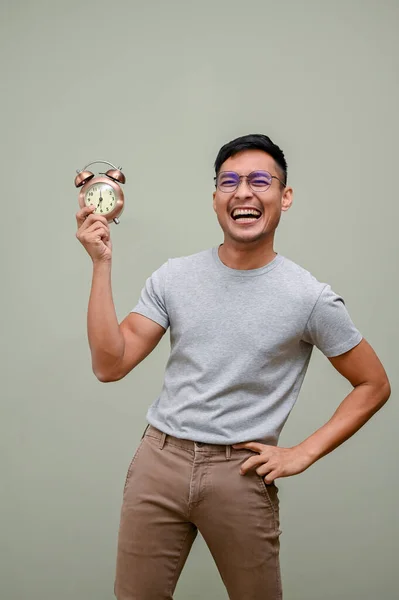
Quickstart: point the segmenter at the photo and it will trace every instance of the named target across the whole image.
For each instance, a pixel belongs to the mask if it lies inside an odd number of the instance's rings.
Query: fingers
[[[85,233],[88,234],[95,232],[100,232],[106,234],[108,237],[110,233],[107,225],[104,225],[104,223],[99,221],[94,221],[96,222],[93,222],[84,229]]]
[[[243,449],[243,448],[252,450],[257,452],[261,452],[265,449],[265,445],[257,442],[244,442],[246,443],[235,444],[234,443],[232,447],[236,449]]]
[[[91,206],[86,206],[80,209],[76,214],[76,218],[78,229],[82,225],[87,217],[91,214],[92,214],[95,209],[95,205],[89,205]]]
[[[263,464],[265,464],[266,460],[264,456],[258,455],[255,456],[251,457],[242,464],[240,469],[240,473],[243,475],[249,471],[254,469],[259,466]]]
[[[96,235],[100,235],[102,239],[110,240],[110,231],[108,226],[101,221],[95,221],[87,225],[85,224],[77,231],[76,236],[79,240],[83,241],[87,241],[95,239]]]
[[[260,476],[264,477],[269,474],[272,470],[272,467],[267,463],[263,463],[261,466],[256,469],[256,473]]]
[[[94,261],[99,259],[104,260],[109,260],[112,252],[112,245],[109,224],[106,217],[95,213],[96,207],[92,205],[81,208],[76,214],[76,219],[78,227],[76,233],[76,237],[83,246]]]
[[[95,222],[99,222],[104,224],[108,229],[109,224],[106,217],[94,213],[95,207],[91,206],[89,207],[85,207],[76,213],[76,218],[78,226],[78,229],[82,230],[86,229],[90,226]]]

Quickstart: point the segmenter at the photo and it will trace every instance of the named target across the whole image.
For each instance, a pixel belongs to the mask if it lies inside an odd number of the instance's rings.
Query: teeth
[[[261,214],[260,211],[259,211],[255,209],[235,209],[232,214],[232,217],[234,217],[238,215],[253,215],[257,216]]]

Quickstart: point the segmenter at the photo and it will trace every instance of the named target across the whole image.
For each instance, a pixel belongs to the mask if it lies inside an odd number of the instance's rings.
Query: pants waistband
[[[204,443],[194,441],[175,437],[165,433],[151,425],[147,425],[142,437],[148,436],[159,440],[159,448],[163,450],[164,444],[168,441],[181,448],[187,450],[194,452],[201,451],[208,453],[225,453],[226,459],[230,459],[232,450],[231,445],[224,445]]]

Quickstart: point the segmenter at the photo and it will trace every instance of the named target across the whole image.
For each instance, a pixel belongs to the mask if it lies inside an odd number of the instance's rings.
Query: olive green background
[[[92,373],[86,331],[86,311],[91,282],[91,261],[76,237],[77,192],[73,185],[75,170],[101,157],[122,167],[126,175],[126,207],[119,225],[112,224],[114,300],[120,321],[136,303],[145,279],[169,257],[187,255],[220,243],[224,239],[212,208],[213,162],[221,145],[239,135],[263,131],[284,149],[295,194],[292,210],[283,215],[276,238],[276,250],[306,268],[344,297],[354,322],[379,355],[389,375],[393,392],[388,404],[351,439],[299,476],[277,480],[281,505],[281,563],[285,600],[396,600],[398,587],[398,458],[397,425],[398,252],[397,143],[399,128],[398,34],[399,3],[392,1],[206,1],[201,2],[3,1],[0,8],[2,222],[1,247],[1,410],[0,433],[1,486],[0,597],[9,600],[112,600],[119,510],[126,470],[145,426],[145,412],[160,390],[169,349],[169,334],[139,367],[120,382],[101,385]],[[301,394],[280,438],[282,447],[297,444],[326,422],[351,388],[316,349]],[[204,540],[198,537],[177,585],[176,600],[228,598]]]

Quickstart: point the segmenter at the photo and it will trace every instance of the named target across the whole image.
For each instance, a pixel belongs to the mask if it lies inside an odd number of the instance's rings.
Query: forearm
[[[382,406],[388,400],[390,392],[389,385],[377,385],[369,383],[365,383],[355,387],[339,406],[330,420],[314,433],[297,446],[307,455],[310,465],[336,448],[358,431]]]
[[[104,378],[111,368],[123,357],[124,351],[124,339],[119,327],[112,294],[111,279],[111,261],[105,262],[93,263],[93,271],[91,291],[89,300],[87,322],[89,346],[91,351],[93,371],[99,379]]]

